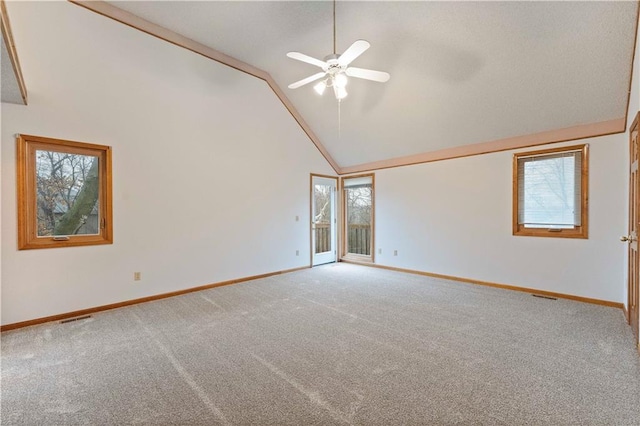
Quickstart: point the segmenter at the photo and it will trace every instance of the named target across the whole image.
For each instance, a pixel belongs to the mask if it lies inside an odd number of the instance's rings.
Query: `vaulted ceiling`
[[[108,3],[269,73],[343,171],[363,170],[376,164],[410,163],[416,155],[454,151],[465,152],[465,147],[493,146],[500,140],[529,140],[539,144],[555,131],[587,125],[586,132],[624,127],[637,26],[638,2],[388,2],[338,1],[336,7],[337,50],[339,54],[358,38],[370,41],[372,47],[353,62],[353,66],[390,72],[391,80],[383,84],[351,78],[348,84],[349,96],[339,104],[330,93],[318,97],[311,84],[292,91],[287,85],[319,71],[316,67],[285,57],[288,51],[297,51],[321,59],[332,52],[332,1],[222,1],[200,2],[168,1],[121,1]]]
[[[0,57],[0,100],[3,102],[19,104],[26,104],[27,100],[27,94],[12,34],[5,3],[0,3],[0,24],[2,36],[2,41]]]

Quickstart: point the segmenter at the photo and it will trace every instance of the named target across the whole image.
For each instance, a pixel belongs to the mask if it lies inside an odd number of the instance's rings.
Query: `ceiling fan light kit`
[[[333,88],[335,98],[339,101],[345,98],[348,94],[346,90],[346,86],[348,82],[348,77],[354,77],[379,82],[387,82],[391,76],[386,72],[350,67],[349,64],[367,50],[370,46],[369,42],[362,40],[357,40],[341,55],[335,54],[329,55],[322,61],[298,52],[291,52],[287,53],[288,57],[320,67],[323,71],[293,83],[288,86],[291,89],[295,89],[325,77],[326,78],[313,86],[317,94],[322,95],[327,87]]]
[[[324,92],[327,86],[327,81],[325,80],[318,83],[313,86],[314,89],[318,95],[322,95]]]
[[[324,95],[323,94],[327,87],[332,87],[334,91],[334,95],[337,100],[341,100],[345,98],[348,94],[346,90],[346,86],[348,82],[348,79],[344,71],[341,71],[335,74],[330,74],[329,77],[321,81],[313,86],[314,90],[320,95]]]
[[[300,61],[308,63],[312,65],[320,67],[323,71],[293,83],[288,86],[291,89],[295,89],[325,77],[326,78],[313,86],[314,90],[321,96],[329,86],[333,88],[335,98],[340,101],[348,96],[346,88],[348,81],[348,77],[352,77],[364,79],[377,82],[385,82],[390,79],[390,75],[385,72],[359,68],[349,67],[350,63],[356,59],[370,47],[370,43],[365,40],[357,40],[341,55],[335,53],[336,40],[335,33],[335,0],[334,3],[333,26],[333,39],[334,53],[325,57],[323,61],[298,52],[291,52],[287,53],[287,57]]]

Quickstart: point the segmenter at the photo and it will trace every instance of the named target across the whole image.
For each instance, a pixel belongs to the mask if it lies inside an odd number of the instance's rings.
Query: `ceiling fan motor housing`
[[[288,52],[287,56],[293,59],[308,63],[321,68],[323,72],[318,73],[296,82],[289,85],[289,89],[295,89],[320,79],[324,78],[326,79],[319,83],[314,86],[319,94],[327,87],[333,86],[342,90],[335,95],[339,100],[347,96],[344,87],[347,83],[347,77],[353,77],[380,82],[385,82],[389,80],[389,74],[385,72],[349,67],[350,63],[358,57],[371,46],[366,40],[356,40],[344,53],[338,54],[334,53],[326,56],[323,61],[314,58],[299,52]]]
[[[323,70],[331,75],[337,74],[338,73],[346,68],[339,65],[338,60],[340,56],[339,54],[332,54],[325,56],[324,61],[327,65],[325,69],[323,66]]]

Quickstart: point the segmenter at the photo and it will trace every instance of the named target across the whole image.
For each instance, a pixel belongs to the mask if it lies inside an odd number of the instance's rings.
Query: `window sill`
[[[513,235],[516,236],[542,237],[561,238],[588,239],[588,234],[586,228],[582,227],[571,229],[526,228],[520,227],[513,230]]]

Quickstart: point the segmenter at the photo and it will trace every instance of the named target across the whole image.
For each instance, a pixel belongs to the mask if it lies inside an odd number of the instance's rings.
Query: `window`
[[[344,206],[345,224],[344,228],[345,256],[356,260],[373,261],[372,251],[373,243],[373,192],[374,188],[373,181],[374,175],[362,175],[343,179]]]
[[[101,244],[112,244],[111,171],[111,148],[106,146],[25,135],[19,135],[17,139],[18,203],[18,249],[30,249]]]
[[[588,202],[588,144],[554,149],[514,154],[513,235],[582,238],[587,238],[588,234],[587,220]]]

